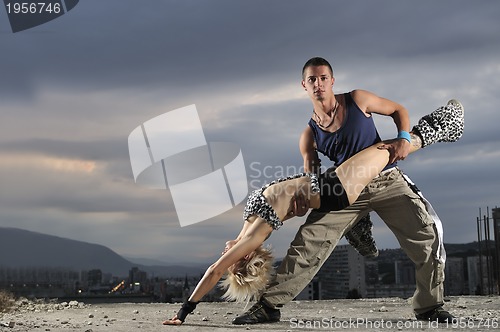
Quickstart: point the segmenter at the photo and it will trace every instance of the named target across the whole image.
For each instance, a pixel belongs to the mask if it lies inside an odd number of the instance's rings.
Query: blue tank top
[[[358,152],[376,143],[381,141],[372,117],[366,117],[365,113],[360,109],[352,98],[350,93],[345,93],[346,113],[344,122],[338,130],[332,133],[323,131],[311,117],[309,125],[313,132],[314,138],[318,151],[329,158],[333,162],[335,166],[338,166],[346,160]],[[395,166],[396,163],[386,166],[386,169]]]

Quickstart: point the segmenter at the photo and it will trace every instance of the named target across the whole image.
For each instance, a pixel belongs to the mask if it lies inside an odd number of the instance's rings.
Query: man
[[[354,225],[371,211],[375,211],[395,234],[402,248],[416,265],[416,289],[413,299],[413,306],[417,319],[450,322],[454,317],[443,309],[444,253],[440,231],[442,227],[432,208],[414,185],[396,165],[398,160],[404,160],[409,153],[410,145],[408,135],[410,123],[407,109],[397,103],[362,90],[355,90],[349,93],[335,95],[333,91],[335,80],[330,64],[324,58],[312,58],[303,66],[302,85],[312,101],[313,111],[308,126],[301,135],[300,148],[306,170],[317,171],[319,164],[318,151],[327,156],[337,167],[355,153],[381,140],[372,119],[373,113],[391,117],[396,125],[399,139],[383,146],[391,154],[390,163],[380,175],[367,185],[357,201],[351,206],[339,212],[322,213],[313,210],[299,230],[278,270],[276,276],[258,302],[244,314],[234,319],[233,324],[252,324],[279,321],[280,316],[279,308],[294,298],[312,280],[341,238]],[[305,213],[307,202],[299,197],[296,203],[297,214]]]

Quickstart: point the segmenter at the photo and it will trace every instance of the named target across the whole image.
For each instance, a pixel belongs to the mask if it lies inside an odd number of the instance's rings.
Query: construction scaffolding
[[[487,206],[487,213],[483,215],[480,208],[479,211],[479,215],[476,221],[478,241],[479,266],[478,268],[480,285],[479,290],[480,295],[487,295],[500,294],[500,208],[496,207],[492,209],[492,217],[490,218],[489,208]],[[493,240],[491,234],[491,223],[493,227]]]

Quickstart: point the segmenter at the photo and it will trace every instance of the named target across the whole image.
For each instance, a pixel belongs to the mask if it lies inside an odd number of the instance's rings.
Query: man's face
[[[302,82],[302,85],[308,93],[311,99],[322,101],[328,97],[333,95],[333,91],[332,88],[335,80],[332,74],[327,66],[313,66],[306,68],[304,74],[304,78]]]

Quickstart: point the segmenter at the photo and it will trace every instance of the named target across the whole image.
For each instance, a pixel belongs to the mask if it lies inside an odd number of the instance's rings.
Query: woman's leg
[[[359,195],[369,182],[373,180],[384,168],[388,164],[390,155],[388,150],[379,148],[385,144],[391,142],[391,140],[380,142],[369,147],[354,155],[338,167],[335,172],[343,187],[351,204],[356,201]],[[410,134],[412,138],[411,141],[410,153],[414,153],[420,149],[422,144],[420,138],[412,132]]]
[[[415,152],[421,148],[439,142],[453,142],[457,140],[462,136],[464,128],[464,110],[462,104],[456,100],[452,99],[446,105],[439,108],[430,114],[425,116],[420,119],[418,124],[414,127],[411,133],[411,142],[410,153]],[[389,154],[388,150],[379,148],[386,142],[380,142],[358,153],[350,158],[337,168],[335,172],[338,178],[342,184],[347,196],[349,203],[353,203],[367,184],[380,173],[387,164],[389,160]]]

